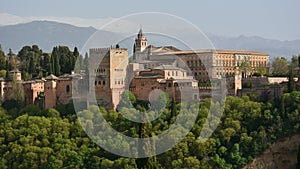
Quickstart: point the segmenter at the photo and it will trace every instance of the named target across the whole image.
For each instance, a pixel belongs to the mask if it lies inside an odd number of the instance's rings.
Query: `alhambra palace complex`
[[[89,71],[89,79],[94,80],[88,84],[94,89],[96,99],[98,104],[109,109],[115,109],[120,100],[120,96],[125,89],[129,89],[139,100],[149,100],[149,95],[154,94],[158,91],[162,91],[168,93],[169,97],[177,102],[182,100],[187,101],[198,100],[212,96],[212,90],[215,95],[221,94],[225,91],[227,95],[236,95],[241,96],[248,92],[255,92],[259,94],[269,89],[268,93],[274,97],[280,97],[284,86],[278,84],[286,81],[286,78],[251,77],[251,73],[261,67],[269,69],[269,55],[265,53],[252,51],[230,50],[181,50],[171,46],[167,46],[157,47],[152,45],[148,45],[147,40],[141,29],[135,40],[134,46],[133,63],[128,63],[128,50],[124,48],[98,48],[89,50],[90,62],[90,67],[95,67],[97,68]],[[22,81],[20,72],[16,70],[10,72],[11,76],[16,78],[18,82],[23,84],[26,104],[38,104],[44,108],[49,108],[56,107],[57,104],[68,104],[74,97],[74,93],[87,83],[87,77],[84,73],[80,74],[74,73],[58,77],[51,75],[42,79],[27,81]],[[0,99],[3,101],[9,98],[9,92],[14,92],[10,90],[13,82],[0,79]],[[252,71],[244,73],[240,70],[242,62],[249,62]],[[254,85],[251,89],[242,89],[243,83],[248,81]],[[226,79],[226,84],[222,84],[222,79]]]

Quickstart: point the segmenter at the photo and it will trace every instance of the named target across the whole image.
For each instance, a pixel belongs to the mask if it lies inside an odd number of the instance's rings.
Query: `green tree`
[[[2,49],[0,49],[0,70],[5,69],[6,69],[6,58],[4,52],[3,53]]]
[[[128,90],[124,90],[122,94],[121,93],[121,98],[119,104],[117,105],[117,109],[120,110],[124,107],[131,108],[133,108],[133,105],[136,101],[136,99],[134,95]]]
[[[10,92],[9,93],[9,97],[11,100],[15,100],[17,101],[19,105],[23,105],[24,103],[25,98],[24,89],[22,83],[16,80],[15,76],[12,81],[12,87]]]
[[[44,112],[47,117],[56,117],[56,118],[60,117],[60,113],[55,109],[53,108],[49,108],[51,109],[48,109]]]
[[[37,76],[42,69],[43,64],[42,60],[43,58],[42,54],[43,54],[42,50],[36,45],[32,45],[34,46],[25,46],[18,52],[17,56],[20,61],[21,61],[20,65],[20,69],[21,69],[27,72],[34,77],[38,77]]]
[[[246,78],[251,72],[251,66],[249,62],[244,61],[244,62],[241,63],[240,68],[242,75],[243,78]]]
[[[13,49],[9,48],[9,53],[7,55],[10,57],[15,55],[12,50]]]
[[[154,156],[152,157],[140,158],[136,160],[137,168],[140,169],[157,169],[159,166],[156,160],[156,157]],[[141,145],[138,145],[139,152],[141,156],[148,155],[152,154],[154,152],[150,152],[154,146],[151,149],[152,144],[148,141],[143,141]],[[145,112],[141,112],[143,113],[142,117],[144,122],[139,124],[139,138],[148,138],[149,136],[147,130],[148,127],[146,122],[145,121]]]
[[[33,59],[30,59],[28,69],[28,73],[33,74],[31,73],[35,73],[35,67]]]
[[[296,86],[296,84],[294,78],[295,74],[294,73],[294,68],[291,64],[289,67],[288,76],[288,92],[291,92],[295,90]]]
[[[59,76],[60,76],[61,73],[60,60],[59,54],[58,47],[54,47],[51,54],[52,59],[51,60],[52,62],[51,63],[53,67],[52,69],[54,74],[54,75]]]
[[[299,169],[300,167],[300,144],[299,142],[298,149],[297,162],[297,169]]]
[[[8,71],[4,70],[0,70],[0,77],[5,78],[6,78],[6,72]]]
[[[74,56],[74,54],[79,55],[77,48],[76,47],[74,52],[71,52],[67,46],[59,46],[58,49],[57,53],[59,60],[60,69],[61,73],[71,73],[72,70],[74,70],[75,62],[77,58],[77,57]]]
[[[267,72],[267,68],[263,65],[260,64],[256,69],[257,70],[255,70],[258,75],[262,76],[266,74]]]
[[[169,98],[167,93],[163,92],[165,93],[161,93],[157,96],[154,96],[153,100],[150,100],[151,104],[151,108],[156,112],[158,111],[162,111],[164,108],[168,107],[169,102]]]
[[[40,60],[40,64],[42,68],[43,74],[45,76],[50,75],[48,74],[53,74],[52,66],[51,61],[51,55],[48,53],[44,53],[43,52],[42,57]]]
[[[288,66],[286,58],[282,57],[280,58],[279,57],[275,58],[272,62],[272,74],[275,76],[286,76],[288,72]]]

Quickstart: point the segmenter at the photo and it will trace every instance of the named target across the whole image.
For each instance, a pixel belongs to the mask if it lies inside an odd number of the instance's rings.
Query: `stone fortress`
[[[242,95],[243,79],[248,77],[259,68],[269,69],[269,55],[265,53],[253,51],[235,50],[181,50],[171,46],[164,46],[158,47],[153,45],[149,45],[146,37],[140,28],[133,46],[133,63],[128,63],[128,50],[124,48],[98,48],[89,50],[90,66],[94,69],[89,71],[89,75],[72,73],[58,77],[51,75],[45,78],[31,81],[22,81],[20,72],[16,71],[9,72],[24,86],[26,104],[36,104],[39,96],[43,95],[42,101],[38,102],[41,107],[46,108],[56,107],[57,104],[68,104],[72,99],[72,92],[80,89],[81,84],[85,84],[92,75],[94,81],[89,83],[95,92],[97,103],[109,109],[115,109],[120,100],[120,96],[125,89],[129,89],[139,100],[149,100],[149,97],[154,90],[167,93],[170,98],[177,102],[183,100],[187,101],[198,100],[212,96],[212,90],[217,95],[227,91],[227,95]],[[1,98],[2,102],[8,98],[12,82],[0,79]],[[247,72],[242,71],[241,67],[243,62],[247,62],[249,65]],[[226,89],[222,88],[222,79],[226,79]],[[71,89],[75,83],[76,90]],[[279,83],[285,80],[277,80]]]

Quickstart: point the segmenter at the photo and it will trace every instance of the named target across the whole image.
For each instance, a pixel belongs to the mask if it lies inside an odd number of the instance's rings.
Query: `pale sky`
[[[300,0],[255,0],[248,1],[236,0],[206,0],[202,1],[198,0],[154,0],[150,1],[140,0],[109,0],[105,1],[95,0],[44,0],[0,0],[0,13],[5,13],[23,17],[70,17],[85,18],[89,19],[94,18],[105,19],[111,17],[116,18],[138,12],[160,12],[169,13],[184,18],[194,24],[202,30],[208,32],[219,35],[228,36],[237,36],[241,35],[252,36],[260,36],[266,38],[285,40],[289,40],[300,39],[300,24],[299,20],[300,10]]]

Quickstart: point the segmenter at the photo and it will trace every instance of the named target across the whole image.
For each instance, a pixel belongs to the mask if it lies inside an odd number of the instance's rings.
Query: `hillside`
[[[248,37],[243,35],[238,37],[224,37],[212,35],[208,35],[208,36],[215,46],[220,49],[234,49],[241,50],[243,49],[248,50],[261,51],[267,53],[271,56],[275,57],[279,57],[283,56],[289,58],[290,58],[294,55],[296,55],[300,54],[300,40],[284,41],[277,40],[267,39],[261,37],[255,36]]]
[[[45,51],[50,52],[54,46],[63,45],[69,46],[71,48],[77,47],[81,47],[86,40],[97,30],[92,27],[77,27],[72,25],[59,23],[55,22],[45,21],[34,21],[29,23],[6,26],[0,27],[0,43],[6,52],[10,47],[15,53],[19,51],[23,46],[36,44]]]
[[[40,48],[47,52],[50,52],[54,46],[61,45],[65,45],[71,48],[76,46],[80,49],[91,35],[97,31],[97,29],[90,27],[79,27],[67,24],[49,21],[32,21],[34,22],[5,26],[0,26],[0,43],[7,54],[9,48],[11,48],[16,54],[23,46],[28,45],[38,44]],[[267,39],[256,36],[249,37],[245,36],[233,37],[226,37],[207,33],[208,38],[210,39],[216,48],[221,49],[253,50],[264,52],[269,54],[273,57],[284,56],[290,59],[292,55],[300,54],[300,40],[286,41]],[[96,33],[100,33],[100,37],[107,37],[111,40],[115,33],[101,30]],[[183,32],[189,37],[189,32]],[[198,43],[194,38],[195,44]],[[173,44],[163,44],[166,45],[175,45]]]
[[[249,164],[245,167],[242,169],[273,169],[277,168],[280,169],[284,169],[295,168],[297,161],[298,144],[300,143],[300,133],[299,133],[292,136],[284,138],[274,143],[269,149],[265,150],[263,154],[256,158]]]

